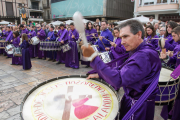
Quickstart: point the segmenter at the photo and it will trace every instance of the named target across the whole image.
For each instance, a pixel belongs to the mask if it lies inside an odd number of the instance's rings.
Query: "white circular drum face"
[[[170,76],[173,71],[172,71],[168,69],[162,68],[160,73],[159,82],[166,82],[170,80],[171,76]]]
[[[116,116],[119,108],[118,101],[118,100],[114,92],[108,87],[102,83],[97,81],[91,80],[87,80],[84,78],[63,78],[65,79],[60,79],[46,84],[38,88],[33,92],[28,97],[24,104],[22,113],[23,115],[24,120],[80,120],[78,119],[87,120],[92,120],[96,119],[105,120],[113,120]]]

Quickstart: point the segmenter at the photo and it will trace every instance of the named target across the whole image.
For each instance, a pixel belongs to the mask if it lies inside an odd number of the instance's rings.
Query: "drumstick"
[[[91,36],[92,34],[96,34],[98,33],[93,33],[85,36]]]
[[[110,42],[113,42],[107,39],[103,36],[102,36],[104,39]],[[95,38],[99,38],[97,37],[92,37]]]
[[[81,13],[77,11],[77,13],[76,11],[74,15],[73,16],[74,24],[79,33],[83,34],[82,35],[82,39],[85,46],[88,47],[88,44],[87,39],[85,35],[84,23],[83,22],[83,17]]]

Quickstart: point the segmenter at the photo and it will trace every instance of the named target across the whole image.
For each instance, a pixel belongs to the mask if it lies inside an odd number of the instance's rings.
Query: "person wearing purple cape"
[[[46,41],[55,41],[56,39],[55,34],[54,36],[54,32],[53,29],[54,31],[54,26],[51,25],[49,28],[49,30]],[[53,62],[57,61],[55,60],[56,58],[56,52],[54,51],[47,51],[47,57],[49,57],[49,60],[47,61],[51,61],[52,59],[52,63]]]
[[[65,25],[64,24],[60,24],[60,29],[57,35],[58,35],[59,39],[58,37],[58,40],[61,44],[62,46],[66,44],[67,42],[68,44],[68,32],[65,28]],[[63,53],[62,49],[61,51],[58,51],[57,54],[57,58],[58,62],[55,64],[64,64],[65,63],[66,53]]]
[[[99,51],[101,52],[105,51],[106,46],[107,47],[111,47],[110,41],[114,42],[113,41],[114,38],[111,32],[108,28],[108,22],[106,21],[102,21],[101,24],[102,31],[97,42],[94,44],[99,46]]]
[[[11,27],[9,26],[7,26],[7,30],[6,34],[7,38],[6,36],[6,41],[10,43],[10,42],[13,38],[13,32],[11,31]],[[7,58],[12,58],[12,55],[9,55],[8,53]]]
[[[169,51],[167,50],[173,51],[177,44],[173,39],[172,35],[171,34],[172,29],[173,29],[179,25],[177,23],[173,21],[169,21],[167,25],[167,29],[166,38],[167,39],[165,43],[165,47],[167,51]]]
[[[31,44],[29,48],[30,53],[30,57],[33,58],[35,58],[37,55],[37,50],[36,46]],[[36,26],[31,26],[30,30],[31,28],[31,31],[29,31],[29,32],[28,36],[29,34],[29,39],[30,39],[36,36],[36,32],[34,31],[35,27]]]
[[[125,22],[119,25],[120,29],[120,37],[122,41],[122,44],[129,53],[130,56],[128,60],[127,60],[120,66],[112,68],[107,65],[98,57],[93,48],[89,46],[89,47],[82,46],[82,49],[84,57],[89,57],[90,60],[91,58],[91,64],[90,64],[93,69],[97,71],[97,74],[90,74],[87,79],[94,78],[100,78],[104,79],[104,80],[115,88],[115,90],[119,90],[120,87],[123,87],[125,92],[121,102],[120,114],[119,119],[122,119],[131,108],[142,95],[154,79],[157,79],[157,83],[159,79],[154,77],[159,76],[161,68],[161,61],[160,61],[158,53],[151,44],[145,44],[147,43],[143,40],[144,38],[144,31],[143,27],[141,23],[135,20],[129,20]],[[150,94],[150,95],[134,113],[130,118],[132,120],[153,120],[154,118],[155,106],[155,98],[158,90],[158,86],[153,86],[157,88]]]
[[[175,48],[174,49],[172,54],[172,52],[168,52],[168,54],[165,54],[161,52],[161,57],[160,55],[161,59],[162,59],[167,62],[167,65],[174,64],[175,67],[178,67],[180,64],[180,26],[179,26],[175,28],[171,31],[173,39],[176,43],[177,43]],[[169,105],[164,105],[162,110],[161,115],[164,119],[165,120],[169,119],[174,120],[180,120],[180,110],[179,112],[180,104],[180,89],[179,89],[177,97],[176,97],[174,105],[173,104],[174,101],[170,102]]]
[[[6,36],[7,38],[6,33],[6,27],[3,27],[2,30],[2,34],[1,39],[6,40]],[[3,49],[1,50],[5,57],[7,54],[5,50],[5,49]],[[3,47],[3,46],[4,45],[0,46]]]
[[[16,31],[14,32],[13,33],[13,40],[11,40],[11,42],[15,47],[19,47],[20,41],[19,33]],[[12,65],[22,65],[22,57],[14,57],[13,55],[12,60]]]
[[[38,29],[37,33],[37,37],[38,37],[40,41],[45,41],[46,34],[45,33],[43,29],[42,30],[40,25],[37,25],[37,31]],[[41,51],[40,48],[40,42],[37,46],[38,48],[37,52],[38,50],[38,59],[42,59],[43,56],[45,61],[46,59],[46,52],[45,51]]]
[[[23,69],[26,70],[31,69],[32,66],[31,63],[30,55],[29,50],[29,45],[28,38],[27,34],[23,33],[21,37],[22,37],[22,44],[20,46],[22,49],[22,59]]]
[[[94,45],[96,41],[97,37],[98,39],[98,34],[96,30],[97,29],[93,29],[93,26],[91,22],[88,22],[86,26],[86,30],[85,31],[87,39],[89,44]],[[89,61],[85,61],[81,60],[81,64],[83,65],[87,65],[86,68],[90,67],[90,62]]]
[[[69,45],[71,48],[72,49],[68,51],[64,54],[66,54],[65,65],[66,67],[70,67],[74,69],[79,69],[79,61],[78,52],[76,40],[77,42],[79,38],[79,33],[77,31],[74,26],[74,23],[72,23],[70,24],[70,28],[71,30],[69,32],[69,36],[68,41],[69,39]]]
[[[106,48],[105,47],[106,51],[110,51],[110,55],[112,60],[114,60],[120,57],[120,55],[125,53],[126,51],[124,47],[121,43],[121,38],[119,38],[120,33],[119,30],[120,32],[119,28],[115,27],[114,29],[114,33],[115,37],[116,37],[118,38],[114,41],[116,42],[110,42],[111,46],[110,48]],[[111,66],[115,67],[119,66],[125,61],[123,60],[119,61],[117,63],[113,63],[113,65]]]
[[[154,28],[154,26],[150,25],[146,27],[145,32],[145,36],[146,40],[145,38],[146,43],[153,45],[153,46],[157,51],[159,49],[158,44],[158,38],[159,38],[156,34],[156,32]]]

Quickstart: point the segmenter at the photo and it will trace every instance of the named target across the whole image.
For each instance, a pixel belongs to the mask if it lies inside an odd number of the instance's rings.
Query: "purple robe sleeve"
[[[168,50],[173,51],[175,47],[177,44],[173,39],[172,37],[169,37],[167,41],[166,39],[165,46],[165,48]]]
[[[65,35],[69,33],[68,32],[65,28],[62,34],[58,40],[59,41],[63,40],[64,42],[68,40],[67,39],[63,39],[67,36]]]
[[[139,58],[137,59],[133,59],[128,63],[120,70],[117,68],[113,68],[113,69],[105,64],[99,57],[96,57],[91,63],[91,67],[98,72],[98,73],[106,82],[110,84],[117,90],[121,87],[123,86],[127,86],[129,85],[140,81],[150,73],[151,69],[148,68],[151,68],[151,65],[147,56],[145,53],[142,53],[138,54],[136,58]]]

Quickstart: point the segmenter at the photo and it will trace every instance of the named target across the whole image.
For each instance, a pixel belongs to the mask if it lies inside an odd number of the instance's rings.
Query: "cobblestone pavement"
[[[80,69],[76,69],[66,68],[64,64],[58,65],[52,62],[44,60],[36,59],[31,59],[32,64],[32,68],[33,69],[24,71],[21,66],[15,65],[10,65],[12,60],[11,58],[6,59],[6,57],[1,55],[0,58],[0,120],[21,120],[20,115],[20,105],[23,99],[28,92],[34,87],[41,82],[43,82],[50,79],[62,76],[73,75],[85,75],[89,70],[90,72],[91,68],[85,68],[85,66],[80,66]],[[155,114],[155,120],[163,120],[160,116],[160,114],[162,107],[156,107]],[[121,88],[121,94],[123,94],[123,90]]]

